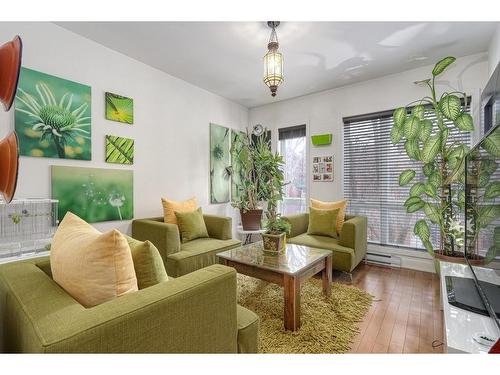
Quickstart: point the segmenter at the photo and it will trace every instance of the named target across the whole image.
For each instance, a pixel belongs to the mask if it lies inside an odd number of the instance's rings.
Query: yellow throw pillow
[[[339,209],[339,212],[337,216],[336,228],[337,234],[341,235],[340,234],[345,220],[345,212],[347,205],[348,201],[344,200],[333,202],[325,202],[318,200],[310,198],[310,206],[314,208],[321,209]]]
[[[198,206],[197,201],[195,197],[184,201],[178,202],[166,199],[167,198],[161,198],[164,212],[164,222],[171,224],[177,224],[177,220],[175,212],[188,212],[196,210]]]
[[[54,236],[51,247],[50,257],[51,269],[54,281],[58,284],[76,300],[85,307],[92,307],[128,293],[138,290],[138,286],[130,247],[125,237],[118,230],[111,230],[105,233],[100,232],[77,216],[68,211],[60,224]]]

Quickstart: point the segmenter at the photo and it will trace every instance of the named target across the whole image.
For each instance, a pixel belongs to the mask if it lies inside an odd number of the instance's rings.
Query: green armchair
[[[232,218],[206,214],[203,215],[209,236],[209,238],[200,238],[184,243],[181,242],[178,226],[174,224],[168,224],[164,223],[163,217],[143,219],[137,219],[132,222],[132,237],[142,241],[149,240],[157,247],[164,262],[168,276],[178,277],[210,265],[217,263],[216,254],[222,251],[237,247],[241,245],[241,241],[232,239]]]
[[[236,274],[234,269],[220,265],[214,265],[178,278],[131,293],[91,308],[85,308],[64,291],[51,277],[49,257],[33,260],[21,261],[0,266],[0,352],[17,353],[237,353],[256,353],[258,345],[258,317],[252,312],[237,305]]]
[[[364,259],[367,249],[367,218],[362,216],[351,216],[347,215],[339,237],[337,238],[307,234],[309,219],[309,213],[301,213],[284,217],[291,225],[291,231],[290,236],[286,239],[288,243],[303,245],[323,249],[331,250],[333,254],[332,265],[335,270],[351,273],[354,268]]]

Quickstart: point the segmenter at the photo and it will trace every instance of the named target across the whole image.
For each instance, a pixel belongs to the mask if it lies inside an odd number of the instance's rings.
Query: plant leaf
[[[416,182],[411,188],[409,194],[410,192],[410,196],[419,196],[424,193],[425,193],[426,189],[426,184],[425,184],[421,182]]]
[[[420,120],[422,120],[424,119],[425,111],[425,107],[422,105],[417,105],[413,107],[412,114],[414,116]]]
[[[434,163],[431,162],[424,165],[422,169],[423,171],[424,176],[429,177],[434,171],[435,167]]]
[[[493,199],[499,196],[500,196],[500,181],[494,181],[487,186],[484,194],[484,198],[487,199]]]
[[[440,174],[438,171],[434,171],[428,178],[428,182],[437,188],[438,187],[441,185],[442,179]]]
[[[404,134],[408,140],[416,139],[419,134],[420,124],[420,120],[415,116],[413,115],[408,118],[407,119],[404,124]]]
[[[432,245],[430,241],[423,241],[424,246],[430,255],[433,257],[435,256],[434,250]]]
[[[438,135],[431,136],[424,144],[423,149],[421,154],[421,158],[424,163],[429,163],[433,161],[434,161],[440,150],[442,143],[442,138],[441,134],[436,134]]]
[[[405,142],[405,149],[407,153],[410,158],[416,160],[420,160],[420,153],[419,144],[418,140],[414,139],[410,139]]]
[[[437,188],[432,184],[429,183],[425,184],[425,192],[428,196],[433,198],[437,198]]]
[[[404,206],[407,207],[413,205],[422,201],[420,197],[416,196],[411,196],[404,202]]]
[[[454,124],[459,130],[464,131],[473,131],[474,127],[473,120],[471,115],[467,113],[462,113],[454,120],[453,121]]]
[[[391,141],[393,144],[394,145],[398,143],[399,143],[403,136],[403,129],[395,125],[392,126],[390,137],[391,135]]]
[[[395,124],[398,128],[402,129],[406,120],[407,112],[406,108],[402,107],[398,108],[393,112],[393,116],[394,126]]]
[[[423,243],[430,240],[430,230],[427,222],[423,219],[416,221],[414,228],[414,234],[418,236],[422,241]]]
[[[500,158],[500,128],[497,128],[494,132],[485,138],[481,143],[481,147],[493,156],[498,158],[499,156]]]
[[[456,58],[451,56],[448,56],[437,62],[432,72],[433,76],[437,76],[441,74],[446,68],[456,60]]]
[[[417,211],[423,208],[426,204],[425,202],[418,197],[410,197],[413,198],[417,198],[411,203],[406,205],[407,211],[407,213],[412,213]]]
[[[424,212],[432,223],[437,224],[439,224],[441,220],[441,216],[438,207],[434,204],[429,203],[425,203],[424,210]]]
[[[500,216],[500,205],[498,204],[496,205],[488,205],[479,207],[478,212],[478,218],[477,220],[479,229],[480,228],[484,228],[486,227],[492,222]]]
[[[422,121],[421,121],[420,125],[419,134],[419,139],[423,142],[427,141],[427,140],[430,136],[432,132],[433,124],[431,120],[427,119]]]
[[[416,173],[414,170],[408,169],[409,170],[405,170],[400,174],[399,179],[399,184],[400,186],[404,186],[406,185],[415,177]]]
[[[449,94],[444,96],[439,103],[439,108],[443,115],[449,120],[454,121],[462,114],[462,107],[460,98],[454,95]]]

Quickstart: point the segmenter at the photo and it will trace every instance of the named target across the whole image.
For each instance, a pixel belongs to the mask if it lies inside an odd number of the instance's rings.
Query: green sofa
[[[309,219],[309,213],[302,213],[283,217],[291,224],[291,232],[289,237],[287,237],[287,243],[303,245],[318,248],[331,250],[333,254],[332,263],[333,269],[349,273],[364,259],[367,249],[367,218],[362,216],[351,216],[347,215],[339,237],[337,238],[307,234]]]
[[[216,254],[223,251],[237,247],[241,245],[241,241],[232,239],[232,218],[205,214],[203,215],[209,236],[209,238],[200,238],[184,243],[181,242],[178,226],[174,224],[165,224],[163,217],[133,220],[132,225],[132,238],[143,241],[148,240],[154,244],[158,249],[165,264],[166,271],[169,276],[178,277],[208,266],[217,263]]]
[[[256,353],[258,344],[258,317],[252,312],[238,305],[236,301],[236,273],[234,269],[220,265],[214,265],[178,278],[137,291],[91,308],[84,308],[51,279],[49,257],[0,265],[0,352],[17,353],[237,353]]]

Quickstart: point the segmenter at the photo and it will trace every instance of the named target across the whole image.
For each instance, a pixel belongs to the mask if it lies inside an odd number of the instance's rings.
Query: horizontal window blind
[[[368,217],[368,240],[373,243],[417,249],[424,249],[420,239],[412,233],[416,221],[426,216],[422,211],[411,214],[407,214],[403,204],[409,196],[409,191],[414,182],[426,180],[421,169],[423,162],[412,160],[406,155],[403,142],[393,146],[390,137],[390,132],[393,124],[392,111],[387,111],[352,117],[344,118],[344,197],[349,200],[348,211],[352,215],[360,214]],[[460,131],[449,122],[451,127],[447,142],[449,144],[459,141],[470,146],[471,140],[470,133]],[[417,175],[409,186],[399,187],[399,174],[406,169],[413,169],[417,171]],[[439,229],[436,224],[431,226],[431,241],[435,247],[439,247]],[[434,117],[426,112],[426,118],[434,120]],[[438,129],[436,124],[433,133]],[[465,109],[469,112],[469,106]]]
[[[300,125],[296,126],[278,129],[278,137],[280,141],[282,140],[298,138],[305,137],[306,135],[306,125]]]

